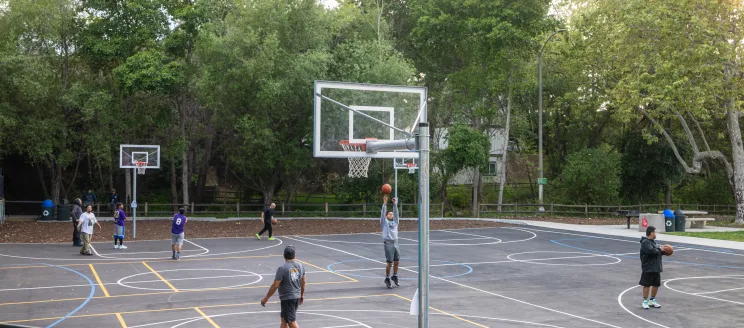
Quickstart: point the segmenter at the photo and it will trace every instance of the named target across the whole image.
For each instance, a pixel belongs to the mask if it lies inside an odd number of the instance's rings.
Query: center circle
[[[256,284],[262,280],[262,276],[253,272],[231,269],[219,269],[211,268],[209,269],[184,269],[162,270],[157,273],[171,272],[192,271],[205,271],[209,272],[220,271],[237,272],[243,275],[253,276],[258,277],[254,281],[242,284],[218,287],[198,288],[176,288],[181,291],[193,291],[228,288],[236,288]],[[145,272],[132,275],[119,279],[116,283],[122,286],[134,289],[154,291],[174,291],[170,288],[148,288],[132,286],[131,284],[146,282],[155,282],[162,281],[151,272]],[[184,279],[174,280],[170,280],[168,282],[184,280],[224,279],[231,279],[236,276],[221,277],[210,276],[204,277],[187,277]],[[126,280],[143,275],[153,275],[156,279],[144,281],[140,281],[126,282]]]
[[[367,262],[370,260],[362,259],[354,259],[352,260],[342,261],[331,264],[327,266],[327,269],[332,272],[347,276],[350,276],[362,278],[367,278],[376,279],[381,277],[379,276],[369,276],[350,273],[343,271],[334,271],[333,266],[340,264],[355,262]],[[450,264],[454,266],[458,266],[466,268],[467,270],[466,272],[454,275],[443,276],[438,278],[452,278],[461,276],[466,275],[472,273],[473,269],[469,266],[465,264],[454,262],[439,260],[430,260],[430,262],[438,262],[444,264]],[[398,279],[403,280],[416,280],[419,278],[403,278],[399,277]],[[399,260],[408,260],[412,261],[415,259],[406,258],[402,258]],[[382,259],[380,262],[384,262]]]
[[[610,255],[594,253],[574,252],[548,251],[534,251],[532,252],[528,252],[516,253],[508,255],[507,258],[512,261],[526,263],[542,265],[563,266],[593,266],[610,265],[620,263],[622,259]],[[609,259],[605,262],[599,263],[548,263],[547,261],[569,260],[574,259],[583,259],[585,258],[596,258]],[[541,254],[539,253],[562,254],[572,254],[574,255],[562,256],[553,256],[538,258],[518,259],[519,255],[532,254]],[[612,260],[612,262],[608,261]]]

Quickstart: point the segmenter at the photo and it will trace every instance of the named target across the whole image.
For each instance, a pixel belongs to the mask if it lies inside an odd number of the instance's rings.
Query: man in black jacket
[[[643,286],[643,301],[642,305],[643,309],[649,309],[650,306],[656,308],[661,308],[661,305],[655,300],[661,280],[660,272],[663,272],[662,263],[662,252],[660,247],[656,244],[655,240],[656,236],[655,227],[649,226],[646,231],[646,237],[641,238],[640,258],[642,263],[642,274],[639,284]],[[651,292],[651,296],[649,300],[649,288]]]
[[[83,212],[81,207],[82,203],[80,199],[75,199],[73,203],[72,214],[72,221],[74,229],[73,234],[73,247],[81,247],[82,243],[80,234],[80,230],[78,228],[78,221]]]

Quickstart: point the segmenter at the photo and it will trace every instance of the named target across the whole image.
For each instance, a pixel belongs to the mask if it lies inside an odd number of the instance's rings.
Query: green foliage
[[[394,172],[392,172],[392,161],[377,159],[371,161],[367,178],[352,178],[344,176],[330,182],[329,188],[331,193],[335,195],[336,199],[344,203],[358,203],[362,202],[373,203],[380,203],[382,195],[380,191],[382,184],[388,183],[395,189],[394,180]],[[418,174],[410,174],[406,171],[398,171],[398,196],[401,202],[409,204],[417,202],[418,189]],[[385,177],[383,177],[383,166],[385,166]],[[393,198],[394,192],[389,196]]]
[[[466,126],[462,125],[458,125],[448,129],[447,140],[447,147],[442,153],[443,167],[445,168],[445,172],[450,178],[460,171],[467,168],[471,168],[482,171],[487,169],[489,162],[490,141],[488,135]]]
[[[706,177],[699,176],[687,178],[676,192],[673,203],[695,204],[719,204],[723,205],[730,204],[735,204],[735,200],[726,174],[721,172],[712,174]]]
[[[676,183],[680,181],[684,172],[668,145],[664,143],[646,141],[640,132],[631,132],[626,135],[622,142],[621,150],[622,154],[622,183],[621,194],[625,202],[630,204],[645,203],[656,203],[664,200],[663,195],[667,187],[667,182]],[[684,157],[686,148],[680,148]]]
[[[618,204],[621,184],[621,157],[619,153],[604,145],[599,148],[593,149],[584,149],[573,153],[568,156],[566,165],[558,178],[550,182],[550,195],[554,195],[553,201],[566,204]]]

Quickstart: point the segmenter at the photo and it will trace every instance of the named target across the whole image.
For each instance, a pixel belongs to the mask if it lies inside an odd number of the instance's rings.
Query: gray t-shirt
[[[278,291],[279,292],[280,300],[299,299],[301,296],[301,280],[305,275],[305,271],[301,263],[294,261],[290,261],[279,267],[276,273],[275,280],[281,281]]]
[[[382,204],[381,216],[380,221],[382,229],[382,237],[383,241],[398,241],[398,235],[399,215],[397,205],[393,205],[393,220],[388,220],[386,216],[387,216],[387,209],[386,204]]]

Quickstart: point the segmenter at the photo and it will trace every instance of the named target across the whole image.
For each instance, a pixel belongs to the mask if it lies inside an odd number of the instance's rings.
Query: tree
[[[636,0],[624,2],[605,0],[590,3],[575,1],[581,5],[575,16],[578,38],[586,44],[586,53],[602,53],[610,59],[603,62],[605,72],[614,72],[601,78],[612,83],[608,93],[610,106],[618,109],[615,114],[623,123],[638,121],[642,117],[651,121],[655,130],[660,133],[687,174],[701,174],[704,162],[718,161],[725,169],[737,202],[737,223],[744,224],[744,150],[739,122],[742,91],[742,55],[744,36],[741,13],[743,5],[739,2],[686,0],[673,2]],[[728,136],[728,151],[722,152],[709,147],[702,127],[713,128],[719,119],[722,123],[723,131],[711,133],[718,136],[725,132]],[[680,153],[674,139],[668,131],[667,121],[678,121],[692,153],[691,164]],[[702,140],[702,150],[697,140]]]
[[[473,176],[476,177],[484,170],[488,168],[489,159],[490,143],[488,135],[464,125],[456,125],[449,129],[446,136],[447,146],[436,159],[441,163],[439,167],[444,169],[439,173],[442,175],[440,188],[440,192],[446,196],[446,187],[454,176],[460,171],[468,169],[472,170]],[[474,214],[478,214],[477,207],[473,211]]]
[[[550,186],[554,196],[552,198],[565,204],[618,204],[621,184],[620,173],[621,156],[617,151],[611,150],[609,146],[603,144],[601,147],[592,149],[588,148],[570,154],[567,158],[567,163],[558,179],[552,181]]]

